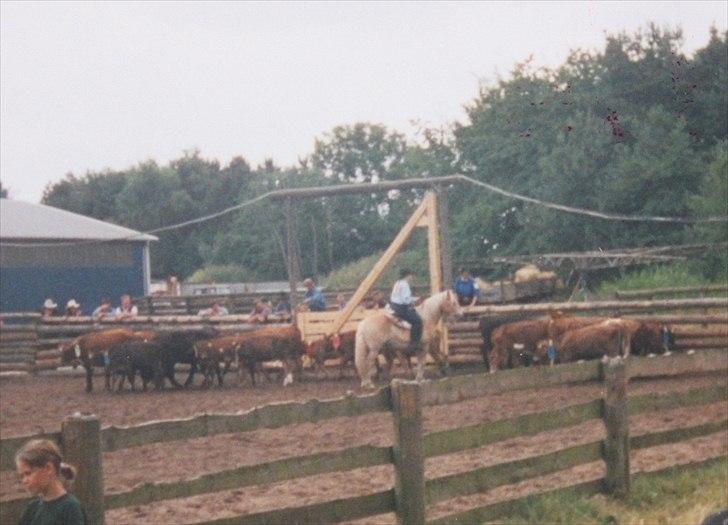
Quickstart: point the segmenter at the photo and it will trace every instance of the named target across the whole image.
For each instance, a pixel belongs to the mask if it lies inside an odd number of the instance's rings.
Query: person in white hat
[[[47,298],[44,303],[42,308],[41,313],[43,317],[50,317],[58,315],[57,307],[58,305],[51,298]]]
[[[80,310],[81,305],[72,298],[67,303],[66,308],[65,315],[69,317],[81,316],[81,308]]]

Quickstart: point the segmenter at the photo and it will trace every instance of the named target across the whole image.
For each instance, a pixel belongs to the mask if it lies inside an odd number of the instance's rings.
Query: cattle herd
[[[216,379],[221,387],[225,374],[235,367],[241,374],[247,370],[254,387],[257,374],[261,372],[267,376],[263,363],[277,361],[283,363],[284,385],[291,383],[295,372],[300,372],[304,356],[312,363],[314,370],[321,371],[327,359],[340,359],[340,376],[354,361],[355,331],[346,332],[305,344],[296,326],[272,326],[235,334],[221,333],[215,329],[141,331],[119,328],[87,333],[61,347],[61,364],[85,367],[86,373],[86,391],[91,393],[94,367],[103,367],[105,374],[105,388],[121,391],[126,382],[133,391],[137,374],[141,378],[143,390],[151,383],[159,391],[168,383],[176,389],[191,386],[198,370],[203,378],[201,386],[210,387]],[[483,343],[481,350],[485,364],[491,372],[501,369],[572,361],[610,356],[635,354],[640,355],[670,351],[673,339],[670,329],[655,322],[643,322],[626,318],[585,317],[569,316],[557,312],[546,316],[534,317],[527,314],[517,314],[482,317],[479,322]],[[174,367],[179,363],[189,364],[189,374],[183,385],[177,382]],[[388,375],[395,355],[384,350]]]
[[[354,358],[354,332],[328,337],[312,343],[304,343],[299,330],[295,326],[281,327],[272,326],[235,334],[221,333],[213,328],[186,330],[134,331],[124,327],[87,333],[60,347],[62,365],[83,366],[86,371],[86,392],[93,390],[93,371],[95,367],[103,367],[105,374],[105,388],[110,391],[115,384],[119,392],[127,381],[134,391],[137,374],[141,377],[143,390],[151,382],[157,390],[163,389],[168,381],[171,386],[179,388],[191,386],[198,370],[203,377],[202,387],[209,387],[217,377],[218,385],[223,386],[223,376],[235,366],[240,372],[248,371],[254,386],[257,372],[266,373],[261,364],[276,360],[283,364],[284,385],[293,382],[293,373],[300,370],[304,356],[308,357],[316,369],[320,369],[326,359],[343,355],[342,368]],[[184,384],[179,384],[175,377],[175,367],[177,363],[189,364],[189,374]]]
[[[673,334],[667,326],[651,321],[639,321],[627,318],[579,317],[556,312],[546,316],[534,317],[527,314],[517,314],[482,318],[479,323],[483,342],[481,349],[484,361],[491,372],[501,369],[544,363],[560,363],[611,356],[646,355],[671,352],[674,341]]]

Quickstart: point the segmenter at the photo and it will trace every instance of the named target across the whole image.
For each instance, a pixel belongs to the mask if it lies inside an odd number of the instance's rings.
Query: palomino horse
[[[369,316],[362,320],[357,329],[355,343],[355,363],[358,374],[361,379],[361,388],[375,388],[372,379],[376,369],[377,358],[380,352],[385,347],[402,355],[410,345],[410,330],[402,328],[394,324],[387,314],[381,312]],[[432,343],[439,340],[436,333],[437,325],[440,319],[451,314],[462,315],[462,309],[458,303],[457,298],[450,289],[436,294],[426,300],[415,309],[421,317],[423,322],[422,346],[417,353],[417,370],[416,377],[418,381],[424,379],[424,367],[425,357],[428,352],[435,360],[441,369],[447,366],[446,358],[440,352],[439,345]]]

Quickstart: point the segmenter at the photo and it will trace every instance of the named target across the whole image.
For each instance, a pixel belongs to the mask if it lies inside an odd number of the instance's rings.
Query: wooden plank
[[[0,363],[0,372],[20,372],[29,370],[29,363]]]
[[[725,385],[720,385],[689,390],[682,392],[672,392],[665,394],[649,394],[628,398],[627,403],[628,414],[632,415],[663,410],[707,404],[722,401],[728,399],[728,387]]]
[[[604,444],[604,458],[606,465],[605,490],[609,493],[618,497],[624,497],[630,493],[630,470],[629,463],[630,457],[628,419],[628,414],[626,400],[626,391],[628,379],[625,359],[619,357],[609,358],[603,367],[604,379],[606,393],[604,401],[604,412],[603,417],[606,430],[606,436]]]
[[[728,323],[728,315],[693,315],[676,314],[672,315],[630,315],[629,317],[636,320],[645,321],[653,321],[665,324],[704,324],[702,325],[718,324],[724,326]]]
[[[77,413],[63,418],[61,430],[61,441],[64,460],[77,468],[77,474],[74,480],[73,493],[79,500],[83,506],[89,523],[104,525],[104,492],[103,465],[100,432],[101,423],[99,417],[95,415],[83,415]]]
[[[427,503],[432,504],[459,496],[463,496],[487,491],[499,486],[505,485],[567,469],[575,466],[600,460],[602,441],[595,441],[590,443],[567,448],[551,453],[480,468],[463,473],[459,473],[428,480],[426,485]]]
[[[418,525],[425,521],[425,472],[423,444],[421,390],[420,383],[413,381],[402,381],[396,379],[391,383],[394,430],[393,458],[395,466],[395,492],[397,515],[397,523],[405,525]]]
[[[394,490],[390,489],[383,491],[366,495],[311,504],[302,506],[241,515],[209,521],[193,523],[193,525],[254,525],[320,523],[334,523],[362,518],[395,511]]]
[[[678,309],[702,307],[715,308],[728,308],[728,301],[724,298],[700,298],[696,299],[683,299],[648,301],[596,301],[585,303],[569,303],[571,302],[522,304],[502,306],[492,306],[486,305],[466,307],[465,311],[469,313],[482,314],[514,313],[521,312],[540,312],[545,313],[558,310],[566,312],[582,312],[606,310],[615,310],[619,311],[636,310]]]
[[[707,423],[693,426],[634,436],[630,437],[630,447],[634,449],[638,449],[678,442],[694,438],[719,432],[723,432],[724,436],[728,431],[728,419],[724,419],[720,421]]]
[[[639,290],[615,291],[615,297],[620,298],[631,299],[647,297],[652,297],[656,295],[662,295],[682,293],[713,293],[728,292],[728,286],[724,285],[707,285],[705,286],[673,287],[665,288],[659,288],[643,290]]]
[[[450,525],[454,524],[463,525],[478,525],[497,520],[503,517],[512,516],[518,508],[532,505],[538,498],[558,496],[575,495],[586,497],[597,494],[602,490],[603,480],[598,479],[548,491],[540,492],[517,498],[503,501],[452,514],[436,519],[427,521],[427,525]]]
[[[674,350],[679,351],[695,350],[718,349],[728,349],[728,340],[722,339],[723,340],[707,341],[695,341],[679,343],[675,344]]]
[[[428,525],[449,525],[455,523],[462,525],[479,525],[485,522],[495,521],[502,517],[513,516],[519,508],[530,507],[536,504],[541,498],[571,494],[587,497],[601,492],[603,480],[599,479],[543,492],[536,493],[479,507],[462,512],[451,514],[434,520],[428,521]],[[726,460],[724,455],[716,458],[685,464],[672,466],[655,471],[638,473],[633,475],[634,479],[657,478],[678,470],[683,470],[702,468],[716,464],[723,464]]]
[[[424,440],[425,457],[430,457],[458,452],[517,437],[534,435],[546,431],[576,425],[595,418],[600,418],[602,414],[602,401],[598,399],[582,404],[569,406],[554,410],[524,415],[506,419],[482,422],[474,425],[435,432],[425,435]]]
[[[473,338],[453,339],[451,338],[449,341],[449,349],[466,348],[479,348],[483,343],[482,339],[478,338],[478,339]]]
[[[381,257],[375,264],[349,300],[340,315],[334,322],[331,327],[331,334],[338,332],[340,328],[349,318],[354,309],[358,306],[375,283],[411,235],[415,228],[417,223],[426,211],[428,207],[429,199],[425,198],[411,216]]]
[[[516,390],[532,388],[535,384],[542,387],[598,380],[600,376],[600,363],[596,360],[579,363],[572,363],[551,367],[545,367],[521,368],[501,371],[491,374],[474,374],[423,382],[423,402],[425,406],[454,403],[486,395]]]
[[[627,373],[630,378],[674,376],[689,373],[695,373],[725,371],[728,367],[728,353],[724,350],[705,350],[691,354],[675,354],[668,356],[658,356],[653,358],[645,357],[630,357],[627,361]]]
[[[277,482],[325,473],[343,471],[391,463],[393,459],[391,447],[377,447],[366,445],[346,449],[290,458],[264,463],[244,466],[203,475],[187,480],[176,482],[153,482],[140,484],[128,491],[122,493],[106,494],[105,501],[107,509],[147,504],[168,499],[179,498],[249,486]]]
[[[266,428],[277,428],[298,423],[313,422],[340,417],[352,417],[374,412],[389,411],[391,406],[389,388],[385,387],[373,394],[359,397],[352,395],[330,400],[322,400],[313,399],[303,402],[276,403],[254,408],[241,414],[205,414],[191,418],[151,422],[129,427],[107,427],[102,430],[101,435],[104,451],[108,452],[150,443],[166,442],[191,439],[225,433],[244,432]]]

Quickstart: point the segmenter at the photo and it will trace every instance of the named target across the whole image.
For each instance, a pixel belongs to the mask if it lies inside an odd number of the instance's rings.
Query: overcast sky
[[[150,158],[165,163],[193,147],[224,164],[240,154],[254,166],[269,157],[283,167],[312,152],[314,139],[337,125],[364,121],[381,123],[413,136],[412,120],[432,127],[464,120],[463,106],[476,96],[479,82],[492,82],[500,75],[507,76],[514,64],[532,54],[537,65],[557,66],[573,48],[602,49],[605,32],[633,31],[651,21],[683,31],[687,53],[707,44],[711,24],[725,31],[728,13],[727,2],[690,2],[398,2],[319,2],[241,3],[185,2],[63,3],[2,2],[0,9],[0,179],[13,198],[38,202],[47,183],[60,180],[68,171],[81,176],[89,170],[123,169]]]

